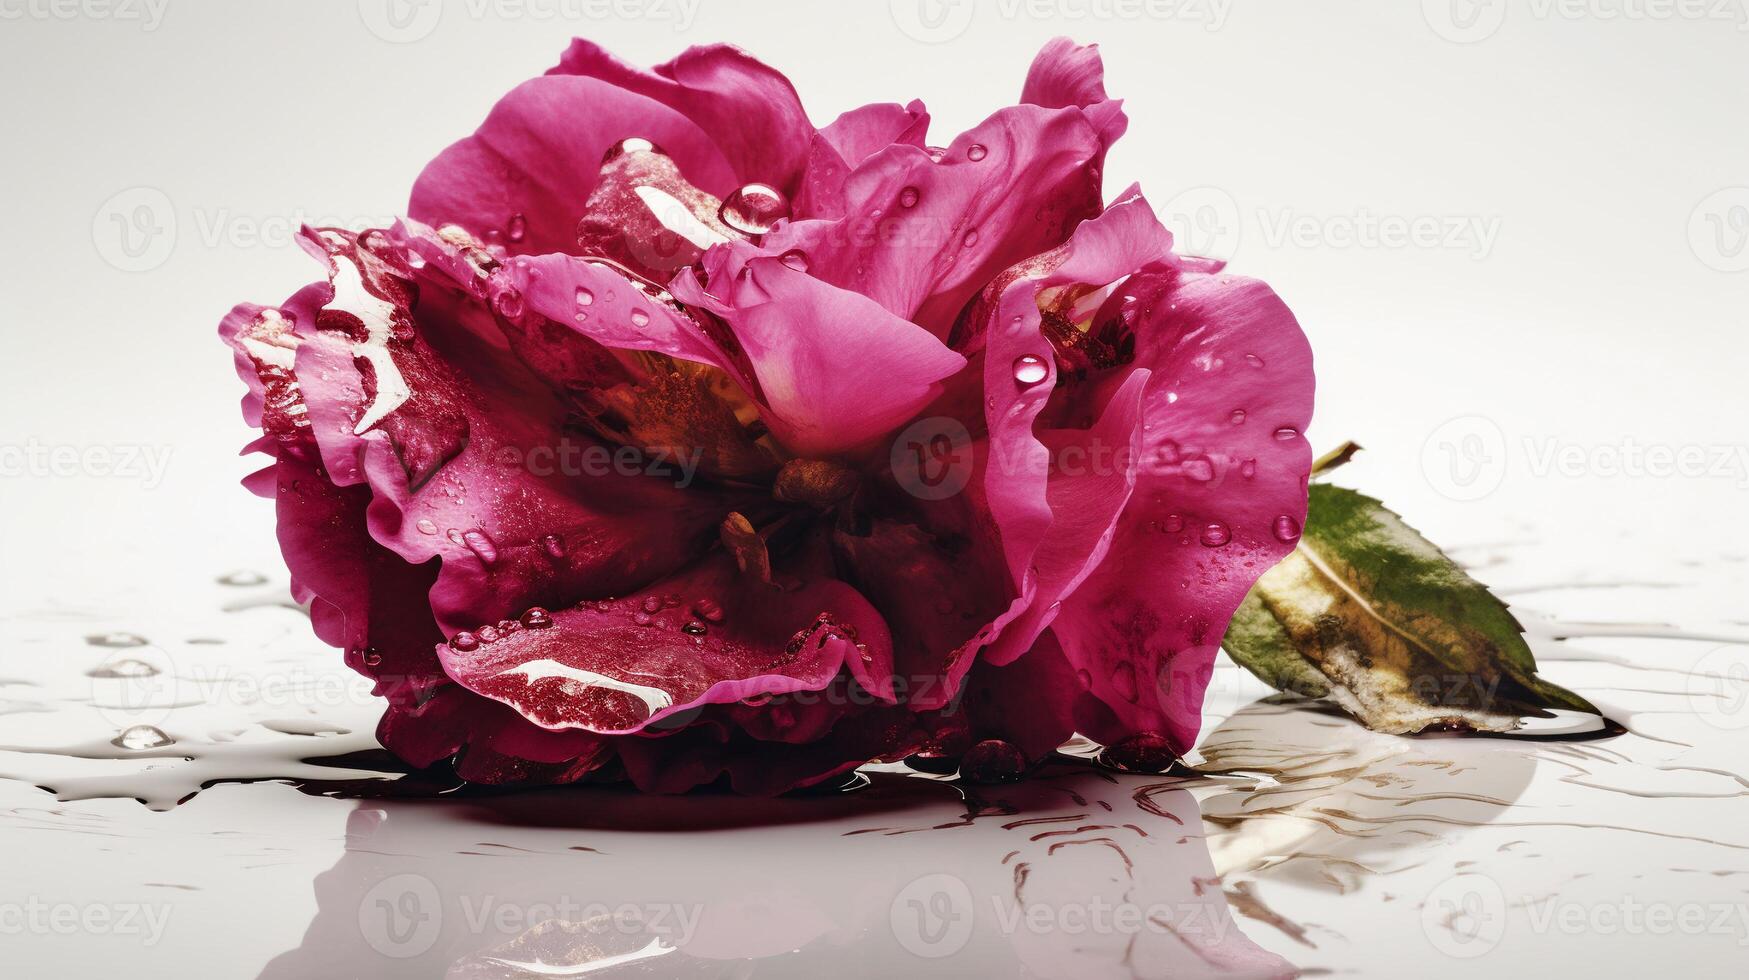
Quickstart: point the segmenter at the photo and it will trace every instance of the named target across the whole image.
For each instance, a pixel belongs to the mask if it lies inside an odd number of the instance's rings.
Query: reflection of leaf
[[[1539,678],[1532,654],[1507,606],[1377,500],[1346,488],[1315,484],[1310,488],[1308,517],[1298,549],[1262,577],[1236,613],[1224,644],[1232,658],[1277,689],[1331,699],[1375,730],[1406,734],[1441,725],[1497,731],[1512,730],[1525,715],[1547,717],[1547,707],[1597,712],[1584,698]]]

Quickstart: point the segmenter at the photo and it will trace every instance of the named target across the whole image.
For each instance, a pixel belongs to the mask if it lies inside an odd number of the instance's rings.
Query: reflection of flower
[[[221,324],[250,390],[244,409],[276,463],[248,483],[277,502],[281,545],[317,627],[390,703],[378,735],[417,766],[453,757],[462,776],[482,783],[627,778],[646,790],[673,791],[720,779],[755,794],[816,782],[871,759],[968,751],[1005,776],[1080,729],[1142,768],[1193,741],[1209,667],[1231,612],[1255,578],[1293,545],[1271,529],[1304,519],[1311,356],[1291,315],[1265,286],[1171,252],[1171,239],[1135,188],[1102,205],[1102,157],[1126,125],[1093,49],[1053,41],[1033,63],[1020,101],[939,149],[926,145],[922,104],[863,106],[816,131],[783,77],[730,47],[696,48],[652,72],[633,69],[579,40],[552,71],[511,91],[474,135],[444,150],[415,184],[407,222],[359,234],[307,228],[302,241],[329,273],[276,308],[241,305]]]

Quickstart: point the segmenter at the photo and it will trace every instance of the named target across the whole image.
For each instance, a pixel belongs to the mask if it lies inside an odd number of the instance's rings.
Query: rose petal
[[[629,66],[590,41],[576,39],[549,74],[590,76],[661,103],[687,117],[709,134],[741,183],[758,181],[793,194],[814,132],[794,88],[782,74],[734,46],[720,44],[692,47],[671,61],[649,70]],[[690,180],[722,198],[738,184],[722,184],[687,169]]]
[[[511,252],[560,252],[574,247],[577,222],[597,181],[599,165],[607,151],[624,138],[639,137],[652,141],[672,157],[691,182],[721,195],[736,184],[732,167],[701,127],[658,101],[603,80],[575,75],[549,75],[527,81],[502,97],[475,134],[448,147],[423,170],[413,188],[407,214],[430,225],[458,224],[487,242],[500,243]]]
[[[1198,732],[1202,696],[1230,616],[1258,576],[1290,551],[1305,513],[1310,450],[1301,433],[1310,420],[1314,386],[1310,349],[1290,310],[1262,282],[1162,268],[1133,276],[1122,289],[1135,298],[1137,369],[1149,371],[1142,468],[1106,561],[1067,599],[1053,627],[1067,655],[1111,714],[1083,721],[1083,733],[1106,743],[1138,731],[1160,731],[1180,754],[1190,748]]]
[[[550,729],[581,728],[605,734],[633,733],[698,706],[826,687],[847,663],[890,658],[890,638],[878,614],[852,588],[830,580],[815,580],[793,591],[780,592],[742,577],[728,557],[718,554],[679,576],[623,598],[583,604],[549,614],[549,624],[514,627],[496,638],[477,632],[478,644],[449,643],[437,651],[449,675],[470,689],[511,706],[538,725]]]
[[[751,366],[772,433],[788,450],[801,455],[825,455],[854,449],[898,427],[941,392],[940,382],[965,366],[965,359],[913,324],[896,317],[862,295],[837,289],[743,242],[715,248],[705,257],[712,293],[686,272],[671,285],[677,298],[721,316],[730,325]]]

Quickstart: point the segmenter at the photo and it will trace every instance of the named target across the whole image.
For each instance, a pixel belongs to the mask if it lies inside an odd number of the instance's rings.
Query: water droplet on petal
[[[1256,471],[1256,461],[1253,459],[1248,459],[1241,465],[1240,470],[1242,477],[1249,479],[1254,478]]]
[[[435,535],[438,531],[437,525],[429,519],[425,518],[421,518],[416,523],[417,530],[421,533],[429,535]]]
[[[529,609],[522,614],[518,620],[523,627],[530,629],[543,629],[553,626],[551,615],[547,609],[537,606]]]
[[[472,632],[463,631],[454,635],[449,642],[450,647],[459,652],[468,652],[478,649],[481,640]]]
[[[1248,353],[1244,356],[1247,363],[1254,368],[1263,368],[1265,361],[1256,355]]]
[[[1290,441],[1298,437],[1298,430],[1292,427],[1282,427],[1275,430],[1273,434],[1274,438],[1278,441]]]
[[[595,298],[592,292],[585,287],[580,286],[576,288],[574,296],[575,302],[579,307],[588,306],[592,304]]]
[[[662,607],[662,602],[659,597],[652,595],[645,598],[642,602],[642,607],[645,612],[652,613],[660,611]]]
[[[370,667],[380,666],[383,660],[382,654],[375,648],[366,648],[360,655],[360,659],[365,666]]]
[[[129,727],[121,731],[111,742],[114,746],[134,751],[146,750],[165,747],[174,744],[174,740],[156,726],[142,724]]]
[[[1036,385],[1046,379],[1049,374],[1049,367],[1043,359],[1035,355],[1025,354],[1015,359],[1013,363],[1013,372],[1015,380],[1020,384],[1026,386]]]
[[[526,235],[527,223],[525,216],[520,211],[511,215],[508,222],[506,232],[510,242],[521,242]]]
[[[681,626],[682,632],[695,636],[703,636],[708,632],[708,628],[702,623],[695,620],[690,620]]]
[[[987,148],[980,144],[972,144],[967,151],[967,156],[969,160],[976,162],[984,160],[988,153]]]
[[[641,137],[628,137],[613,144],[605,153],[602,160],[604,164],[630,153],[651,152],[666,155],[664,150],[652,141]]]
[[[493,298],[493,304],[498,313],[505,318],[514,320],[521,316],[525,308],[522,293],[513,287],[508,287],[497,293]]]
[[[498,557],[496,543],[483,531],[476,529],[463,533],[462,538],[463,542],[479,559],[483,563],[489,565],[495,562]]]
[[[719,217],[726,226],[749,236],[763,235],[771,231],[778,221],[789,218],[791,203],[781,191],[762,183],[749,183],[733,191],[723,202],[719,210]]]
[[[1183,530],[1184,524],[1183,518],[1177,514],[1172,514],[1167,516],[1163,524],[1163,530],[1169,533],[1177,533]]]
[[[907,209],[916,206],[920,199],[920,192],[915,186],[907,186],[901,190],[899,197],[899,202],[900,206]]]
[[[1230,415],[1230,420],[1233,425],[1242,425],[1246,421],[1247,414],[1244,409],[1234,409]]]
[[[1199,539],[1204,546],[1211,547],[1221,547],[1229,543],[1231,539],[1231,533],[1227,526],[1220,522],[1211,522],[1202,529]]]
[[[806,272],[808,268],[808,261],[805,253],[797,249],[790,249],[780,255],[779,259],[782,264],[791,269],[800,272]]]
[[[633,326],[640,327],[646,326],[650,321],[649,315],[645,311],[633,309],[628,317]]]
[[[566,550],[564,539],[557,535],[549,534],[542,538],[542,549],[551,557],[555,559],[564,558]]]
[[[1290,515],[1280,515],[1275,519],[1273,527],[1275,535],[1279,540],[1290,543],[1298,540],[1301,535],[1301,526],[1298,520]]]
[[[490,644],[495,642],[502,638],[503,632],[497,626],[491,625],[482,627],[477,634],[478,642],[484,644]]]
[[[962,239],[962,246],[968,248],[973,247],[979,239],[979,233],[977,229],[973,228],[966,231]]]
[[[692,605],[692,612],[699,618],[708,622],[719,623],[725,619],[725,613],[721,605],[712,599],[705,598],[697,601]]]
[[[1184,461],[1181,466],[1181,471],[1186,477],[1199,482],[1208,482],[1214,479],[1215,473],[1213,462],[1206,457],[1193,457]]]

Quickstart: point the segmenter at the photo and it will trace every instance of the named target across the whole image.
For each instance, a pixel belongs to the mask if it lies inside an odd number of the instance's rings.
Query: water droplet
[[[1177,514],[1172,514],[1167,516],[1163,523],[1163,530],[1169,533],[1177,533],[1183,530],[1184,524],[1183,518]]]
[[[725,613],[720,604],[709,598],[697,600],[691,607],[693,614],[706,622],[719,623],[725,619]]]
[[[550,613],[547,609],[536,606],[529,609],[522,614],[518,620],[523,627],[530,629],[542,629],[551,627],[554,623]]]
[[[551,534],[544,536],[541,543],[544,551],[551,557],[555,559],[563,558],[566,553],[566,547],[563,538],[557,535]]]
[[[1025,354],[1015,359],[1013,363],[1013,372],[1015,380],[1021,385],[1030,386],[1040,383],[1049,376],[1049,367],[1043,359],[1035,355]]]
[[[471,631],[462,631],[454,635],[449,642],[450,647],[459,652],[468,652],[478,649],[481,640]]]
[[[495,642],[502,638],[503,633],[498,627],[491,625],[480,628],[477,634],[478,642],[484,644],[490,644]]]
[[[636,625],[643,626],[649,626],[652,620],[650,615],[642,610],[633,615],[633,620]]]
[[[781,191],[762,183],[749,183],[733,191],[723,202],[719,210],[719,217],[726,226],[749,236],[763,235],[771,231],[778,221],[788,218],[790,213],[790,202]]]
[[[1181,471],[1186,477],[1199,482],[1208,482],[1214,479],[1215,473],[1213,462],[1206,457],[1192,457],[1184,461],[1181,466]]]
[[[652,595],[645,598],[642,602],[642,609],[648,613],[655,613],[661,610],[662,606],[662,602],[660,598]]]
[[[251,587],[265,584],[268,580],[266,576],[258,572],[250,570],[237,570],[218,577],[217,582],[222,585],[237,587]]]
[[[1230,415],[1230,420],[1233,425],[1242,425],[1246,421],[1247,414],[1244,409],[1234,409]]]
[[[791,269],[800,272],[806,272],[808,268],[808,262],[805,253],[797,249],[790,249],[780,255],[779,259],[782,264]]]
[[[360,655],[360,659],[363,664],[368,667],[372,667],[379,666],[382,662],[383,658],[381,653],[376,648],[366,648]]]
[[[1027,767],[1027,760],[1017,747],[1005,741],[994,739],[979,742],[971,747],[961,759],[959,769],[962,779],[972,783],[990,784],[1016,781],[1024,775]]]
[[[464,545],[464,538],[461,532],[457,529],[452,528],[447,531],[446,536],[451,543],[458,545]]]
[[[681,628],[682,632],[695,636],[704,636],[708,631],[707,627],[702,623],[695,620],[688,620]]]
[[[1273,527],[1275,535],[1279,540],[1290,543],[1298,540],[1301,535],[1301,526],[1298,520],[1290,515],[1280,515],[1275,519]]]
[[[650,320],[649,316],[645,311],[634,309],[629,316],[630,322],[637,327],[647,326]]]
[[[476,529],[465,532],[462,536],[463,542],[479,559],[483,563],[489,565],[495,562],[499,556],[495,542],[483,531]]]
[[[526,235],[527,223],[524,213],[518,212],[510,216],[506,230],[508,240],[512,242],[521,242]]]
[[[640,137],[628,137],[613,144],[605,153],[602,160],[604,164],[631,153],[650,152],[666,155],[664,150],[660,146],[648,139]]]
[[[86,635],[85,640],[89,645],[104,648],[128,648],[144,646],[148,644],[147,638],[131,633],[118,631],[107,633]]]
[[[916,206],[920,199],[920,192],[915,186],[907,186],[901,190],[898,201],[901,207],[909,209]]]
[[[1129,736],[1106,748],[1100,755],[1100,762],[1125,772],[1150,773],[1161,773],[1167,771],[1179,759],[1166,738],[1157,732],[1148,731]]]
[[[507,319],[515,320],[521,316],[525,308],[522,294],[515,287],[506,287],[497,293],[493,298],[493,306],[500,315]]]
[[[133,658],[122,658],[107,662],[87,672],[87,677],[103,679],[120,679],[149,677],[158,675],[161,671],[152,664]]]
[[[574,298],[577,306],[582,307],[591,305],[594,301],[594,294],[587,288],[582,286],[578,286],[575,291]]]
[[[148,750],[165,747],[174,744],[174,740],[159,728],[151,725],[142,724],[129,727],[121,731],[111,742],[114,746],[134,751]]]
[[[1202,529],[1199,539],[1204,546],[1211,547],[1221,547],[1229,543],[1231,536],[1229,528],[1221,522],[1211,522]]]
[[[1244,357],[1247,363],[1254,368],[1261,368],[1265,365],[1263,359],[1254,354],[1247,353]]]
[[[429,535],[435,535],[438,531],[437,525],[429,519],[421,518],[416,523],[416,529],[421,533]]]
[[[1278,441],[1290,441],[1298,437],[1299,433],[1294,427],[1282,427],[1275,430],[1273,434],[1274,438]]]
[[[1242,477],[1249,479],[1254,478],[1256,473],[1256,461],[1253,459],[1248,459],[1241,465],[1240,470]]]
[[[979,233],[977,229],[973,228],[966,231],[962,239],[962,246],[968,248],[973,247],[979,239]]]
[[[983,145],[974,143],[967,149],[967,158],[974,162],[984,160],[988,153],[987,149]]]

